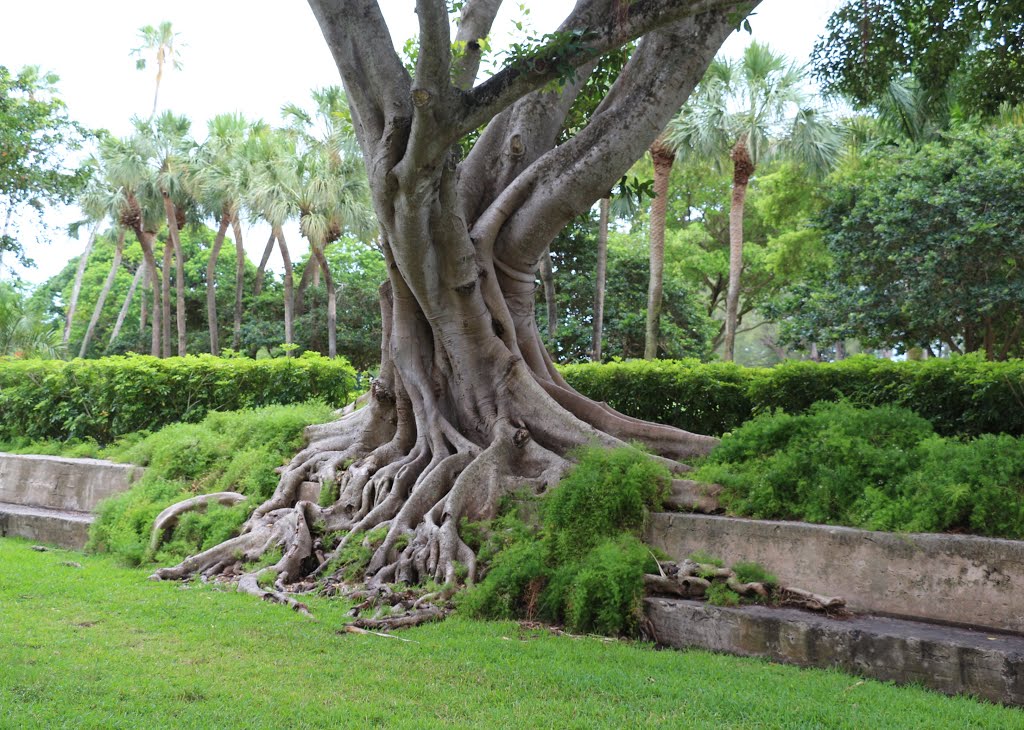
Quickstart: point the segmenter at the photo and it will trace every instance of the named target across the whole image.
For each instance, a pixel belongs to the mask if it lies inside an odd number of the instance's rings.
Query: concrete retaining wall
[[[738,608],[715,607],[701,602],[661,598],[646,598],[644,607],[660,644],[677,648],[699,648],[744,656],[758,656],[785,663],[822,668],[835,667],[858,675],[901,683],[917,683],[948,694],[969,694],[1009,705],[1024,705],[1024,637],[1001,634],[989,635],[977,631],[888,618],[871,617],[837,620],[794,609],[774,609],[758,606]]]
[[[75,459],[47,456],[0,454],[0,502],[82,512],[92,512],[100,500],[126,490],[144,472],[140,467],[92,459]]]
[[[1024,633],[1024,542],[964,536],[887,533],[801,523],[751,520],[690,514],[653,514],[646,535],[647,541],[678,560],[700,549],[731,564],[742,560],[759,562],[786,584],[845,598],[851,610],[949,622]]]

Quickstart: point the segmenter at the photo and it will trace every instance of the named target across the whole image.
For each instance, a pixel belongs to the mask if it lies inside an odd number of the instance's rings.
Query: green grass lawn
[[[108,558],[61,551],[35,552],[25,540],[0,539],[0,728],[181,728],[550,727],[795,728],[1024,727],[1024,712],[860,679],[836,672],[805,670],[701,652],[661,651],[627,642],[557,637],[510,623],[487,623],[456,619],[403,633],[409,641],[336,633],[344,621],[345,604],[319,599],[308,601],[318,620],[217,587],[148,582],[145,570],[120,568]]]

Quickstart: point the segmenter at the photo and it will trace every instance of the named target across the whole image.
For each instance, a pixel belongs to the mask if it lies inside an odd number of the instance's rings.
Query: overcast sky
[[[35,0],[31,2],[4,2],[0,27],[0,64],[15,69],[32,63],[60,75],[59,89],[72,117],[88,127],[106,129],[120,136],[130,133],[132,115],[148,115],[153,103],[154,70],[137,71],[129,51],[139,45],[138,28],[168,20],[180,35],[183,70],[166,72],[160,91],[159,106],[191,117],[195,136],[205,137],[205,121],[220,112],[235,111],[276,124],[283,102],[305,102],[313,88],[340,83],[339,76],[307,3],[300,0],[177,0],[171,3],[148,0],[106,0],[97,3],[80,0]],[[800,61],[806,61],[816,38],[823,32],[825,21],[842,0],[765,0],[751,19],[753,37]],[[19,273],[28,281],[40,282],[58,272],[84,245],[59,233],[45,246],[30,246],[29,253],[39,266]],[[524,0],[531,11],[526,22],[537,33],[551,32],[572,7],[572,0]],[[397,46],[415,33],[414,0],[380,0]],[[250,257],[258,260],[268,233],[257,225],[247,229],[246,244]],[[519,3],[508,0],[495,35],[502,39],[513,32],[508,21]],[[737,56],[752,38],[745,32],[732,35],[722,52]],[[67,210],[60,220],[71,221],[78,216]]]

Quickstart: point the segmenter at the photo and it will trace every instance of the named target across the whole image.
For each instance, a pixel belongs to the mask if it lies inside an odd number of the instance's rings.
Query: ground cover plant
[[[620,727],[824,727],[1005,728],[1022,724],[1021,711],[853,677],[833,671],[806,670],[696,651],[654,651],[643,644],[563,636],[510,622],[477,622],[458,618],[404,632],[405,641],[340,633],[348,603],[311,597],[316,622],[214,585],[148,582],[144,570],[121,567],[109,556],[89,556],[57,550],[34,552],[25,540],[0,538],[0,645],[5,649],[0,675],[0,724],[21,728],[278,727],[285,716],[292,727]]]
[[[234,536],[252,510],[272,493],[278,479],[275,471],[303,444],[303,430],[308,424],[329,421],[335,411],[322,403],[311,403],[209,414],[199,423],[170,425],[153,434],[137,435],[100,451],[95,455],[147,467],[144,476],[128,491],[102,502],[90,534],[89,549],[110,552],[128,564],[136,565],[147,560],[171,562]],[[214,504],[205,509],[183,515],[157,552],[149,546],[155,518],[169,505],[197,495],[227,491],[243,494],[248,500],[231,507]]]
[[[864,409],[845,403],[820,403],[797,416],[781,412],[761,414],[726,436],[695,474],[698,480],[724,485],[720,500],[731,513],[759,518],[791,519],[892,531],[937,532],[951,531],[1024,540],[1024,440],[1006,435],[983,434],[969,439],[938,437],[929,422],[908,410],[892,406]]]

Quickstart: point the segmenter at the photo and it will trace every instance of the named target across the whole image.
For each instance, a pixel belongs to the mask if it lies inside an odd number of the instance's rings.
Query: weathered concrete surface
[[[100,460],[30,455],[16,455],[0,453],[0,502],[90,513],[102,499],[127,490],[143,471],[140,467]]]
[[[51,544],[66,548],[80,550],[84,547],[87,541],[89,527],[94,519],[94,515],[88,513],[56,510],[29,506],[17,505],[0,502],[0,537],[13,536],[23,537],[37,542]]]
[[[645,608],[660,644],[677,648],[698,648],[738,655],[766,657],[779,662],[822,668],[834,667],[862,676],[901,683],[917,683],[947,694],[969,694],[1008,705],[1024,705],[1024,637],[942,626],[889,618],[871,617],[837,620],[793,609],[775,609],[757,606],[737,608],[714,607],[702,602],[663,598],[646,598]]]
[[[645,540],[678,560],[700,549],[731,563],[755,560],[787,584],[824,594],[842,596],[854,611],[936,620],[1024,633],[1024,542],[965,536],[922,534],[896,534],[791,522],[763,521],[690,514],[652,514]]]

